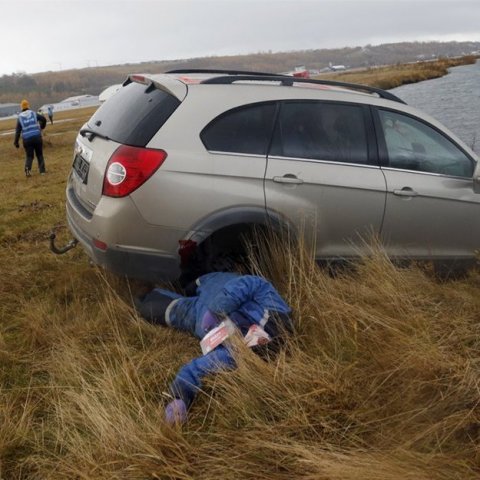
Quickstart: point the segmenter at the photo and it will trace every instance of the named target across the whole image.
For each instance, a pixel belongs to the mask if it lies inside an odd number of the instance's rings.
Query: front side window
[[[270,154],[278,156],[364,164],[368,163],[367,137],[362,107],[353,105],[318,102],[286,102],[282,104]]]
[[[380,110],[380,119],[386,145],[389,166],[395,168],[434,173],[454,176],[469,177],[473,176],[473,161],[449,139],[430,126],[409,116],[389,111]]]
[[[273,128],[273,124],[276,105],[272,103],[266,104],[256,104],[231,110],[221,115],[208,124],[201,133],[200,137],[206,148],[211,151],[266,155]]]

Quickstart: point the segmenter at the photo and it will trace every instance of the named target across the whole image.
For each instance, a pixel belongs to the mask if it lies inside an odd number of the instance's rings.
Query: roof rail
[[[309,79],[283,75],[270,74],[250,75],[241,74],[234,76],[222,76],[209,78],[200,82],[203,84],[231,84],[240,81],[278,81],[284,86],[291,86],[295,83],[301,83],[325,85],[330,86],[341,87],[364,92],[377,94],[379,97],[404,104],[407,104],[398,97],[391,93],[382,89],[366,85],[327,80],[323,80]]]
[[[275,76],[286,77],[286,75],[274,73],[262,72],[257,72],[237,70],[210,69],[177,69],[164,72],[170,74],[213,74],[236,75],[249,75],[265,77],[266,76]]]

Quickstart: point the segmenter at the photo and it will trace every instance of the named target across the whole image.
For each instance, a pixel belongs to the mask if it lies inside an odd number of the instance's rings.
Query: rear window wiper
[[[87,137],[88,140],[91,141],[97,136],[100,138],[107,140],[110,140],[110,138],[95,131],[87,128],[82,128],[79,132],[82,137]]]

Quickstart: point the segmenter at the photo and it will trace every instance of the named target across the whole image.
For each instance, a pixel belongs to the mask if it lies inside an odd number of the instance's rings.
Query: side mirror
[[[479,160],[476,164],[473,175],[473,189],[475,193],[480,193],[480,162]]]

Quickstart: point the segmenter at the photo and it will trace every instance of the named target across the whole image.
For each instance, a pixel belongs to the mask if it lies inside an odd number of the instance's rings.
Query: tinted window
[[[317,102],[287,102],[282,105],[270,155],[354,163],[368,163],[367,137],[362,107],[348,105]]]
[[[266,155],[272,132],[275,109],[275,104],[272,103],[268,104],[256,104],[229,111],[214,119],[201,133],[201,139],[208,150],[226,152]]]
[[[433,128],[408,116],[388,111],[380,111],[380,117],[388,155],[389,167],[458,176],[470,177],[473,173],[473,163],[468,156],[446,137]]]
[[[117,142],[134,146],[144,147],[178,106],[180,102],[173,96],[163,91],[134,82],[122,88],[98,109],[92,118],[88,121],[89,128],[106,136]]]

